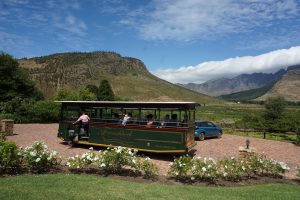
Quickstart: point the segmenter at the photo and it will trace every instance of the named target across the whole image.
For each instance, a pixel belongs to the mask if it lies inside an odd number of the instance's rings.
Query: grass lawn
[[[266,138],[264,139],[273,140],[286,142],[295,143],[297,140],[297,135],[293,134],[277,133],[266,133]],[[226,129],[224,132],[226,134],[236,135],[243,136],[251,137],[263,139],[264,135],[263,136],[263,132],[247,131],[243,131]]]
[[[169,199],[173,200],[182,199],[203,199],[207,200],[212,199],[243,199],[273,199],[300,199],[300,186],[280,184],[273,184],[239,187],[207,187],[193,186],[171,185],[166,185],[155,183],[151,184],[147,183],[138,183],[93,176],[58,174],[48,175],[28,175],[0,178],[0,199],[65,199],[63,200],[72,199],[132,199]]]

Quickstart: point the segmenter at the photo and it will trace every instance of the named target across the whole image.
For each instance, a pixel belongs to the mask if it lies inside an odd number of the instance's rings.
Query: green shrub
[[[5,141],[6,139],[6,133],[1,131],[0,132],[0,141]]]
[[[14,142],[12,142],[0,140],[0,174],[13,172],[13,171],[18,169],[20,167],[21,161],[18,148]]]
[[[181,179],[184,178],[186,178],[191,175],[190,171],[193,165],[193,161],[191,156],[187,155],[183,155],[185,156],[181,156],[180,158],[174,159],[173,163],[170,164],[170,168],[168,174],[169,176]]]
[[[81,155],[82,156],[77,155],[73,157],[69,157],[67,160],[67,164],[66,164],[69,168],[73,170],[76,169],[76,170],[80,170],[84,169],[88,167],[96,161],[98,160],[98,156],[93,152],[93,148],[90,148],[90,151]]]
[[[21,153],[24,160],[25,165],[33,172],[40,172],[49,171],[50,169],[55,167],[60,164],[60,157],[59,157],[57,152],[48,150],[48,147],[42,142],[37,141],[32,144],[32,145],[25,148],[26,149],[21,149]]]
[[[27,116],[32,118],[30,119],[35,122],[57,122],[59,119],[60,105],[52,101],[39,101],[35,103],[32,108],[32,112],[31,116]]]
[[[193,159],[193,165],[191,171],[192,175],[191,180],[199,179],[202,180],[208,180],[212,181],[216,179],[219,175],[219,172],[218,167],[215,161],[211,158],[206,158],[202,159],[199,157],[200,158]]]
[[[133,167],[131,168],[136,168],[137,160],[136,155],[137,151],[132,151],[131,149],[119,146],[111,149],[109,147],[108,149],[104,151],[100,151],[99,158],[97,162],[99,167],[105,171],[109,173],[119,173],[126,166]]]
[[[157,166],[153,163],[150,162],[150,158],[148,157],[144,158],[140,157],[137,158],[137,163],[136,168],[142,172],[144,176],[144,177],[148,178],[156,176],[158,174],[158,170]]]
[[[158,173],[158,169],[156,165],[150,162],[150,158],[145,158],[141,156],[136,155],[137,151],[127,148],[118,146],[120,147],[108,148],[106,149],[108,150],[100,151],[96,154],[93,150],[93,148],[90,148],[89,152],[83,154],[68,158],[66,165],[72,170],[84,170],[94,165],[97,166],[106,173],[120,173],[124,168],[129,169],[136,170],[143,174],[144,177],[148,178],[156,176]]]
[[[240,180],[243,174],[243,172],[245,169],[240,161],[233,157],[229,159],[227,158],[223,159],[219,161],[220,171],[222,177],[227,180],[236,181]]]

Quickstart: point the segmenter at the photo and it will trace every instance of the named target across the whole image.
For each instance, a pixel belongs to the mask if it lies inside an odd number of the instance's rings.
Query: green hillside
[[[125,100],[144,101],[195,101],[201,103],[220,103],[222,101],[178,86],[158,78],[149,72],[143,62],[135,58],[125,57],[113,52],[103,52],[81,53],[63,53],[46,56],[27,59],[19,59],[20,66],[27,71],[32,79],[36,82],[37,86],[44,94],[48,99],[54,96],[60,88],[78,89],[89,84],[99,85],[100,81],[105,79],[109,81],[112,86],[114,93],[119,97]]]
[[[266,93],[273,87],[276,82],[272,82],[272,83],[266,85],[262,87],[255,89],[248,90],[240,92],[230,94],[226,95],[222,95],[218,97],[224,100],[233,101],[246,101],[255,99],[265,94]]]

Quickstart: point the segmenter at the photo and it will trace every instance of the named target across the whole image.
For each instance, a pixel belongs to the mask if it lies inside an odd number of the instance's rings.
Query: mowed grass
[[[129,199],[133,200],[148,199],[169,199],[173,200],[184,199],[203,199],[207,200],[212,199],[230,199],[232,200],[237,199],[241,200],[252,199],[250,200],[259,199],[273,200],[280,199],[299,199],[300,195],[300,186],[280,184],[273,184],[238,187],[208,187],[177,185],[166,185],[155,183],[141,183],[124,181],[101,177],[82,175],[52,174],[53,175],[29,175],[0,178],[0,199],[65,199],[86,199],[90,200],[97,199]]]
[[[262,132],[251,131],[247,131],[233,130],[227,129],[222,133],[226,134],[243,136],[264,139],[279,141],[285,142],[296,143],[297,141],[297,135],[295,134],[275,133],[269,133],[267,132],[265,136],[267,137],[265,139],[264,137],[264,133]]]

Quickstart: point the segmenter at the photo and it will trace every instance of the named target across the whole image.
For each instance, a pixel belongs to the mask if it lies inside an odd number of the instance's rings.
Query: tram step
[[[79,139],[84,140],[88,140],[90,138],[86,136],[83,136]]]

